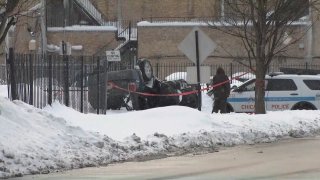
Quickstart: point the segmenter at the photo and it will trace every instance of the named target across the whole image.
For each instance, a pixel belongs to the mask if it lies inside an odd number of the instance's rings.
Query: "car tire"
[[[143,81],[150,81],[153,77],[153,69],[151,64],[148,60],[144,60],[140,62],[139,67],[141,71],[143,79],[145,80]]]
[[[296,104],[295,104],[292,109],[293,110],[317,110],[317,108],[312,104],[308,102],[300,102]]]

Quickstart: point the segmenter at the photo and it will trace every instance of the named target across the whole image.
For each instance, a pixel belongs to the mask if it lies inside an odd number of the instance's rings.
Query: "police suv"
[[[267,111],[294,110],[302,109],[311,110],[315,110],[320,109],[320,76],[316,75],[306,75],[284,74],[279,73],[277,74],[271,74],[266,76],[265,81],[265,106]],[[255,78],[247,81],[243,84],[237,88],[232,90],[228,99],[228,103],[227,107],[228,111],[233,112],[254,112],[255,104]]]

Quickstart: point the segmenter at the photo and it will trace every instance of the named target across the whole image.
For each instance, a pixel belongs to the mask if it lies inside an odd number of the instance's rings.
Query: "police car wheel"
[[[294,110],[316,110],[315,106],[307,102],[301,102],[297,104],[291,109]]]

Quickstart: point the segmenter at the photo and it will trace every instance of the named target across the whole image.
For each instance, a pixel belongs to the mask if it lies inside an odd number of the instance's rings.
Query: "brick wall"
[[[115,33],[111,31],[78,31],[76,32],[73,31],[69,32],[50,32],[47,34],[48,44],[53,44],[58,45],[62,41],[69,42],[73,45],[82,45],[84,50],[80,51],[73,51],[72,54],[75,55],[80,54],[87,55],[91,55],[96,53],[96,52],[107,44],[108,44],[108,48],[112,49],[116,47],[117,43],[114,38],[115,38]]]
[[[71,51],[73,55],[81,54],[86,55],[91,55],[97,52],[99,49],[104,47],[112,49],[116,47],[118,43],[115,39],[115,31],[101,30],[92,30],[88,31],[57,31],[59,32],[53,31],[53,32],[49,30],[47,33],[47,45],[59,45],[61,41],[69,42],[73,45],[83,45],[83,51],[75,51],[77,50]],[[27,31],[27,27],[30,26],[32,30],[36,32],[35,35],[36,35],[34,39],[37,41],[37,52],[40,52],[41,33],[41,29],[35,29],[36,25],[35,24],[36,19],[21,17],[18,22],[15,29],[15,42],[14,44],[15,52],[20,53],[28,53],[29,51],[28,46],[31,39],[30,33]]]
[[[216,16],[217,14],[218,4],[216,0],[91,0],[94,5],[103,13],[107,20],[118,19],[118,14],[122,17],[123,20],[137,20],[149,18],[164,17],[168,18],[179,17],[190,17],[192,18],[197,17],[201,17]],[[120,7],[120,11],[119,13],[117,11]]]
[[[115,0],[91,0],[91,1],[96,8],[99,9],[100,13],[102,13],[106,21],[112,21],[117,19],[117,1]]]
[[[139,57],[143,57],[148,58],[154,60],[160,60],[168,62],[177,61],[183,61],[187,62],[189,61],[182,52],[178,49],[178,46],[188,34],[189,34],[193,27],[183,26],[178,27],[170,26],[157,27],[143,26],[139,26],[138,29],[138,53]],[[233,59],[245,58],[247,55],[246,51],[242,44],[241,40],[217,30],[203,26],[201,29],[203,31],[218,45],[214,53],[203,63],[221,63],[223,64],[232,62]],[[306,38],[300,40],[296,43],[288,48],[286,52],[283,53],[283,56],[287,56],[285,60],[304,60],[306,53],[306,48],[300,48],[301,44],[305,45]],[[292,30],[301,31],[300,27],[296,27]]]

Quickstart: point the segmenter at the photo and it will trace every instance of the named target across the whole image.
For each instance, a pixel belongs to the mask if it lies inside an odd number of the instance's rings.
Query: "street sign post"
[[[104,63],[104,80],[106,89],[105,100],[104,112],[106,115],[107,109],[107,104],[108,88],[108,62],[120,62],[121,60],[120,51],[116,50],[111,50],[113,51],[106,51],[106,55],[107,59]]]
[[[200,81],[200,65],[215,49],[217,45],[201,30],[197,27],[195,27],[178,46],[178,49],[182,52],[192,61],[196,64],[197,72],[197,78],[198,100],[198,110],[201,111],[201,93],[200,88],[201,90]]]
[[[202,30],[197,27],[196,27],[192,29],[192,30],[178,46],[178,49],[186,55],[192,62],[196,63],[197,59],[196,54],[196,36],[195,34],[197,30],[198,34],[198,40],[199,60],[200,64],[210,55],[211,55],[214,50],[215,50],[217,46],[216,43],[211,40],[210,37],[205,34]]]

